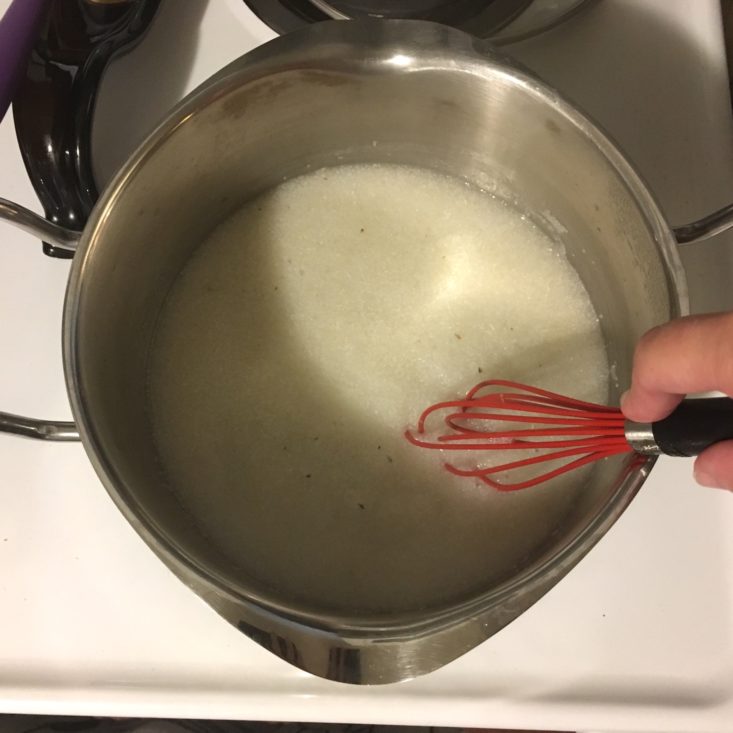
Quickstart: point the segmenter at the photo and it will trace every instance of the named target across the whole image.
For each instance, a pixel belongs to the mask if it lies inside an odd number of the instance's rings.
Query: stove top
[[[144,545],[104,492],[81,446],[44,444],[0,435],[0,712],[334,721],[563,730],[669,731],[702,730],[729,733],[733,712],[733,592],[733,503],[728,495],[695,487],[689,460],[660,459],[638,498],[596,549],[548,595],[496,636],[449,666],[416,681],[380,688],[354,688],[314,679],[270,655],[226,623],[167,571]],[[651,186],[668,218],[676,224],[697,218],[729,202],[733,189],[733,130],[718,0],[607,0],[538,37],[506,49],[585,109],[619,142]],[[242,0],[163,1],[145,42],[110,65],[99,93],[93,140],[96,180],[102,187],[150,127],[180,98],[229,61],[276,35]],[[61,310],[69,263],[45,258],[28,234],[3,226],[0,252],[0,339],[5,346],[0,365],[0,410],[62,419],[70,416],[62,374],[60,342]],[[733,308],[733,238],[729,234],[682,251],[695,311]],[[40,211],[17,146],[11,117],[0,123],[0,195]]]

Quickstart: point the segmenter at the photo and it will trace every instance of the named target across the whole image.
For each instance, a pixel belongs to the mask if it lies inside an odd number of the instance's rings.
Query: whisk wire
[[[540,454],[492,466],[466,469],[446,463],[445,468],[453,475],[476,478],[501,491],[512,491],[531,487],[593,462],[619,454],[633,452],[624,434],[624,417],[619,409],[571,398],[538,388],[506,380],[485,380],[469,390],[464,399],[444,401],[428,407],[418,418],[416,433],[406,430],[405,437],[414,445],[425,448],[450,451],[502,451],[506,450],[547,451]],[[501,482],[492,476],[553,461],[565,461],[562,465],[529,478],[513,482]],[[429,439],[426,433],[426,423],[436,413],[444,413],[442,422],[450,432]],[[494,429],[490,426],[504,423],[533,426],[508,429]],[[495,388],[508,388],[510,392],[487,391]]]

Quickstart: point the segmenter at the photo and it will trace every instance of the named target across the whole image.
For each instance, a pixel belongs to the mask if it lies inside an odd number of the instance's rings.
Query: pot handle
[[[695,243],[702,241],[715,236],[733,227],[733,203],[720,209],[701,219],[686,225],[673,228],[673,232],[678,244],[683,245]]]
[[[0,199],[0,218],[61,248],[72,252],[77,248],[79,233],[70,231],[48,221],[28,209],[1,198]],[[52,441],[78,441],[80,437],[74,422],[42,420],[25,417],[0,411],[0,433],[4,432],[27,437]]]

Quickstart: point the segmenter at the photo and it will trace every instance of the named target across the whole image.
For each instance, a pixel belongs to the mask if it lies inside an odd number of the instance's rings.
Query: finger
[[[650,423],[662,419],[670,414],[684,398],[684,394],[670,394],[660,391],[632,385],[632,388],[621,396],[620,407],[626,418],[641,423]]]
[[[725,441],[714,445],[704,451],[696,460],[694,466],[694,473],[696,481],[704,486],[727,489],[733,491],[733,441]]]
[[[686,394],[716,390],[733,396],[733,312],[681,318],[653,329],[643,336],[635,350],[631,387],[622,399],[622,410],[629,419],[641,422],[652,422],[666,417]]]

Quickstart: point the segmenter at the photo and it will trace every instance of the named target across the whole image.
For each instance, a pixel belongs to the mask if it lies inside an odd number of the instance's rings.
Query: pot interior
[[[94,454],[115,496],[154,546],[167,548],[234,593],[292,613],[346,619],[351,624],[395,624],[418,621],[491,595],[502,583],[540,566],[586,533],[598,518],[628,500],[644,469],[625,460],[606,460],[589,471],[584,487],[547,535],[522,556],[510,576],[494,577],[447,598],[442,604],[408,602],[371,608],[296,590],[308,581],[295,577],[287,588],[260,575],[256,564],[235,556],[217,540],[215,528],[204,526],[179,498],[156,448],[147,396],[149,354],[161,308],[178,275],[213,229],[253,197],[305,171],[348,163],[397,163],[429,168],[459,178],[521,206],[546,230],[561,240],[600,317],[612,375],[607,396],[613,404],[628,383],[634,344],[645,330],[678,314],[678,299],[660,241],[670,236],[633,175],[604,140],[601,147],[587,123],[538,85],[495,60],[456,55],[448,43],[442,56],[426,58],[383,47],[375,37],[371,48],[315,49],[309,59],[261,58],[223,72],[217,83],[182,105],[157,136],[145,144],[99,206],[80,267],[78,298],[72,332],[71,379],[79,391],[78,411]],[[442,528],[435,525],[434,534],[439,544]]]

